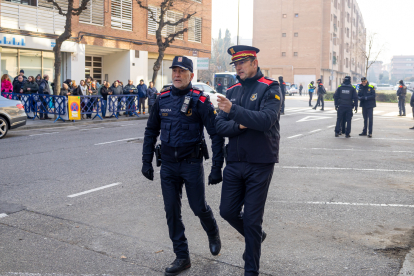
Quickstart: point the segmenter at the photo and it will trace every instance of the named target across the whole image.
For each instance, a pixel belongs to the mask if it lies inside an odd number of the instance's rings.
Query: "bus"
[[[214,74],[214,81],[213,85],[215,90],[219,93],[224,95],[226,94],[226,90],[231,86],[237,83],[238,83],[236,72],[223,72],[219,73]]]

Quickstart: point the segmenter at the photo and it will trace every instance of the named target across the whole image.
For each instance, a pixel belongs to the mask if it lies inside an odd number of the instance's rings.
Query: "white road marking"
[[[339,205],[358,206],[364,206],[383,207],[397,207],[414,208],[414,205],[394,204],[387,204],[367,203],[361,203],[341,202],[310,202],[312,201],[304,202],[298,202],[280,201],[273,201],[271,202],[280,203],[285,203],[304,204],[324,205]]]
[[[364,151],[373,152],[381,152],[398,153],[414,153],[414,151],[395,151],[377,150],[372,150],[354,149],[341,149],[323,148],[302,148],[300,149],[320,150],[337,151],[355,151],[360,152]],[[296,149],[298,149],[297,147]]]
[[[375,115],[381,113],[385,112],[384,111],[374,110],[373,113]]]
[[[354,119],[351,121],[357,121],[363,119],[361,118],[356,118],[358,119]]]
[[[97,128],[92,128],[84,129],[80,129],[80,131],[85,131],[98,129],[102,129],[105,127],[99,127]]]
[[[1,213],[0,216],[0,218],[3,218],[9,216],[7,214],[3,213]]]
[[[308,132],[310,133],[312,133],[316,132],[321,131],[321,129],[317,129],[312,131]]]
[[[392,112],[384,114],[381,116],[396,116],[400,113],[398,112]]]
[[[337,111],[335,110],[331,110],[324,112],[325,113],[337,113]]]
[[[119,185],[119,184],[123,184],[120,182],[116,183],[115,183],[104,186],[97,188],[85,191],[80,193],[69,195],[68,197],[72,198],[75,197],[86,194],[100,190],[108,188]]]
[[[299,135],[295,135],[293,136],[287,137],[288,139],[298,137],[303,135],[301,134],[297,134]]]
[[[38,136],[45,135],[56,134],[60,132],[51,132],[53,133],[49,133],[35,134],[29,135],[30,137],[34,136]]]
[[[133,138],[130,138],[118,140],[106,142],[94,144],[95,145],[101,145],[113,143],[125,141],[137,139],[141,139],[144,137],[137,137]]]
[[[136,126],[133,124],[127,124],[125,125],[120,125],[123,126]]]
[[[304,118],[297,121],[295,122],[302,122],[311,121],[320,120],[327,119],[331,119],[332,117],[315,116],[314,116],[308,116]]]
[[[400,170],[382,169],[369,169],[351,168],[346,168],[328,167],[308,167],[290,166],[279,166],[279,168],[288,169],[308,169],[321,170],[345,170],[364,171],[369,171],[388,172],[405,172],[410,173],[413,171],[407,170]]]
[[[332,125],[330,126],[326,127],[328,128],[337,127],[335,126],[337,125]]]

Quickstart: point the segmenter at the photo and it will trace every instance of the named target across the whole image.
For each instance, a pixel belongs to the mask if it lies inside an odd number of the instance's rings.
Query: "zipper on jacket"
[[[177,148],[174,148],[175,152],[174,154],[175,156],[176,162],[178,162],[178,157]]]
[[[239,148],[239,139],[240,135],[238,135],[237,140],[237,147],[238,161],[240,161]],[[242,94],[240,102],[240,106],[244,106],[242,105],[243,103],[244,91],[244,87],[242,85]]]

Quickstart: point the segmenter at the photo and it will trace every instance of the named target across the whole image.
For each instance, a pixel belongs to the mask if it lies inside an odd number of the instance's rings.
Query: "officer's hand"
[[[154,170],[152,164],[152,163],[147,162],[143,162],[142,169],[141,171],[144,176],[148,179],[152,181],[154,177]]]
[[[208,184],[211,185],[217,184],[221,182],[222,180],[222,174],[221,167],[216,166],[212,166],[211,172],[208,178]]]
[[[246,129],[248,128],[244,126],[240,124],[239,123],[239,128],[240,130],[245,129]]]
[[[356,106],[355,108],[355,113],[357,113],[357,109],[358,110]]]
[[[338,106],[335,106],[335,110],[337,111],[338,110]]]
[[[230,112],[232,105],[231,101],[228,100],[225,96],[217,95],[218,96],[217,101],[218,101],[218,105],[219,109],[225,112],[226,113],[230,113]]]

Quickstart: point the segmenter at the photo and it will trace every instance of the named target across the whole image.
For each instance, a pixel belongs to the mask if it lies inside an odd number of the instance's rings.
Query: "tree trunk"
[[[157,78],[158,72],[159,71],[162,64],[162,62],[164,55],[165,49],[159,49],[159,55],[157,59],[154,64],[153,69],[153,75],[152,79],[154,86],[155,86]]]
[[[62,60],[61,55],[61,47],[62,43],[58,43],[56,40],[56,44],[54,48],[53,48],[55,60],[54,67],[55,71],[54,82],[54,95],[60,95],[61,86],[60,82],[61,74],[61,64]]]

